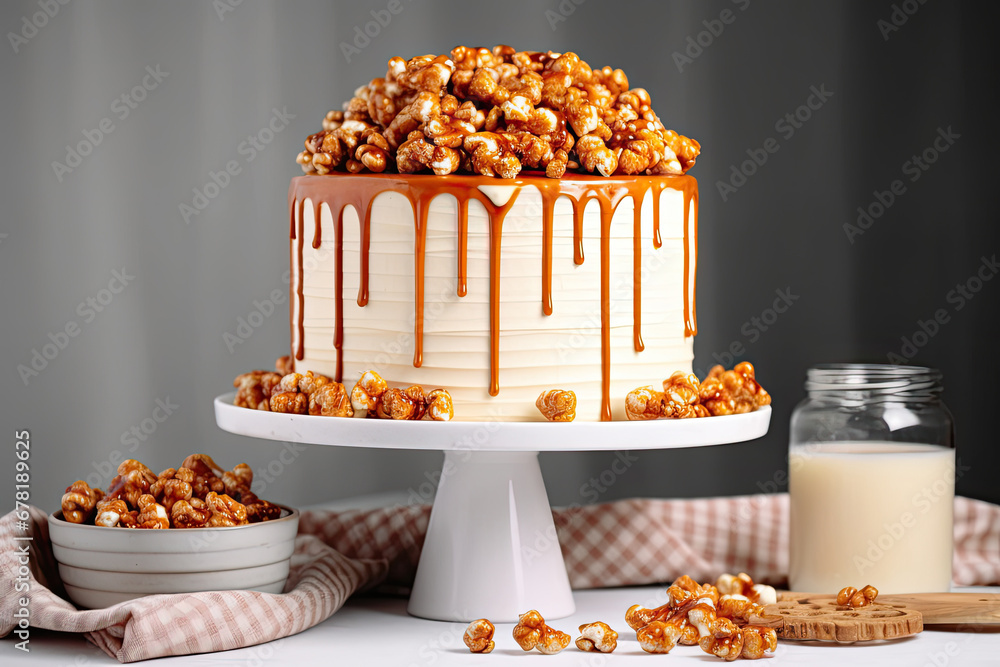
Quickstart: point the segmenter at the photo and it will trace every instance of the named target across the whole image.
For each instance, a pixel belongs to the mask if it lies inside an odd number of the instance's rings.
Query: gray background
[[[287,301],[231,352],[222,338],[276,289],[287,289],[286,192],[303,139],[360,84],[383,74],[388,57],[444,52],[459,44],[576,51],[592,64],[623,67],[634,85],[645,86],[665,124],[700,140],[705,150],[693,173],[702,184],[696,369],[703,373],[734,342],[741,342],[775,401],[769,436],[751,443],[698,450],[646,453],[597,498],[753,493],[768,488],[784,468],[788,421],[810,364],[833,361],[883,361],[941,307],[950,318],[913,359],[944,370],[947,402],[956,416],[960,460],[970,468],[958,481],[958,492],[998,502],[1000,461],[992,420],[998,398],[996,341],[999,281],[989,282],[959,311],[946,295],[998,250],[996,217],[995,39],[983,10],[966,3],[928,2],[885,38],[877,21],[891,19],[891,2],[581,2],[519,2],[487,3],[401,0],[404,8],[348,63],[340,46],[388,3],[261,2],[247,0],[222,15],[210,2],[93,2],[74,0],[14,50],[9,35],[0,46],[3,163],[0,253],[2,374],[0,408],[6,461],[12,461],[14,430],[31,429],[33,502],[54,509],[64,486],[83,475],[107,480],[113,457],[134,456],[159,470],[195,451],[209,451],[228,467],[242,460],[274,474],[263,491],[266,497],[297,505],[385,490],[418,490],[440,464],[441,454],[312,447],[282,453],[281,444],[224,434],[215,426],[211,403],[238,372],[269,365],[288,348]],[[552,501],[562,505],[595,499],[588,481],[609,468],[613,453],[543,455],[542,464]],[[903,179],[907,189],[869,229],[850,243],[843,227],[895,179]],[[724,202],[716,185],[771,136],[781,148]],[[231,159],[242,171],[188,224],[178,211]],[[52,166],[106,117],[115,129],[60,182]],[[941,127],[961,136],[915,183],[902,172],[902,163],[931,145]],[[16,370],[71,322],[81,330],[26,386]],[[726,8],[736,18],[681,71],[671,58]],[[777,131],[774,123],[806,101],[813,85],[834,93],[790,138]],[[776,289],[787,289],[800,298],[753,342],[742,327],[772,305]],[[267,125],[275,108],[296,116],[251,162],[240,144]],[[142,82],[147,65],[169,73],[124,119],[114,100]],[[101,294],[117,268],[135,277],[94,319],[78,305]],[[35,0],[0,5],[2,33],[19,32],[40,8]],[[151,429],[157,399],[179,406],[132,452],[121,439],[133,427]]]

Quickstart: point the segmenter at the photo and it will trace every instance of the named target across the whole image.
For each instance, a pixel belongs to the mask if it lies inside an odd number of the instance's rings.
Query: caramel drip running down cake
[[[698,143],[663,127],[643,88],[631,88],[621,69],[592,69],[573,53],[531,52],[500,45],[492,49],[457,47],[448,55],[390,59],[387,74],[358,89],[342,111],[331,111],[297,158],[306,175],[294,178],[289,189],[291,286],[291,353],[298,369],[325,373],[351,386],[366,370],[375,370],[393,386],[445,387],[452,393],[457,420],[541,420],[534,402],[541,391],[559,386],[576,392],[578,420],[625,419],[624,396],[636,386],[656,383],[678,370],[690,373],[696,324],[695,299],[698,193],[696,179],[685,174],[700,153]]]

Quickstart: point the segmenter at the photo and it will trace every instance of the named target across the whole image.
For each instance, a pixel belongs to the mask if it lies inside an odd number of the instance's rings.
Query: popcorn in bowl
[[[80,480],[69,487],[62,500],[62,508],[48,517],[49,532],[61,579],[71,600],[82,608],[101,608],[146,595],[221,590],[253,590],[280,594],[287,579],[298,527],[299,511],[260,499],[250,489],[253,473],[245,463],[226,471],[205,453],[188,456],[179,468],[168,468],[156,476],[138,460],[123,461],[105,495]]]
[[[524,169],[543,171],[548,178],[560,178],[570,169],[603,175],[682,174],[693,166],[701,148],[698,142],[667,129],[652,108],[648,91],[631,87],[624,71],[607,67],[594,69],[574,53],[519,51],[502,44],[492,49],[457,46],[447,55],[423,55],[406,60],[396,56],[389,61],[386,74],[358,88],[342,110],[331,110],[323,120],[321,131],[308,137],[297,160],[306,174],[383,172],[448,174],[462,173],[512,179]]]
[[[131,459],[121,462],[106,494],[99,488],[92,488],[81,479],[68,486],[61,500],[62,519],[69,523],[111,527],[155,529],[231,526],[243,525],[276,519],[281,515],[281,507],[259,498],[251,490],[253,474],[249,466],[243,462],[227,472],[206,454],[192,454],[185,459],[180,468],[169,468],[157,475],[139,461]]]

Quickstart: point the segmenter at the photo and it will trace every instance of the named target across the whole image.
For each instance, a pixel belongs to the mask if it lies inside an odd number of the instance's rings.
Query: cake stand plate
[[[770,406],[748,414],[697,419],[632,422],[409,422],[278,414],[233,406],[234,392],[215,398],[216,422],[221,429],[240,435],[306,444],[445,451],[445,457],[408,609],[411,614],[428,619],[464,622],[483,617],[495,622],[515,622],[519,614],[535,608],[546,618],[563,618],[574,613],[575,607],[537,457],[539,451],[649,450],[718,445],[755,439],[767,433],[771,414]]]

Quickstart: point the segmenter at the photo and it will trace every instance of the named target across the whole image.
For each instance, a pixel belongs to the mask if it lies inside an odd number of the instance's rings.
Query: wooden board
[[[765,605],[763,616],[750,618],[751,624],[775,628],[779,638],[789,640],[817,640],[847,643],[861,641],[892,639],[907,636],[921,632],[923,625],[921,614],[904,606],[875,603],[862,608],[854,609],[838,606],[834,597],[812,599],[782,600],[775,604]]]
[[[765,606],[764,615],[751,619],[754,624],[773,627],[782,639],[817,640],[848,642],[898,638],[920,632],[924,626],[936,626],[964,630],[1000,631],[1000,595],[989,593],[944,593],[879,596],[874,605],[857,609],[838,606],[834,595],[782,592],[777,604]]]
[[[877,604],[900,605],[921,613],[924,625],[957,625],[996,626],[991,629],[1000,629],[1000,593],[929,593],[898,595],[879,595],[876,600]],[[835,596],[824,594],[816,594],[792,592],[781,592],[778,601],[793,600],[807,600],[817,603],[823,603],[832,600]]]

